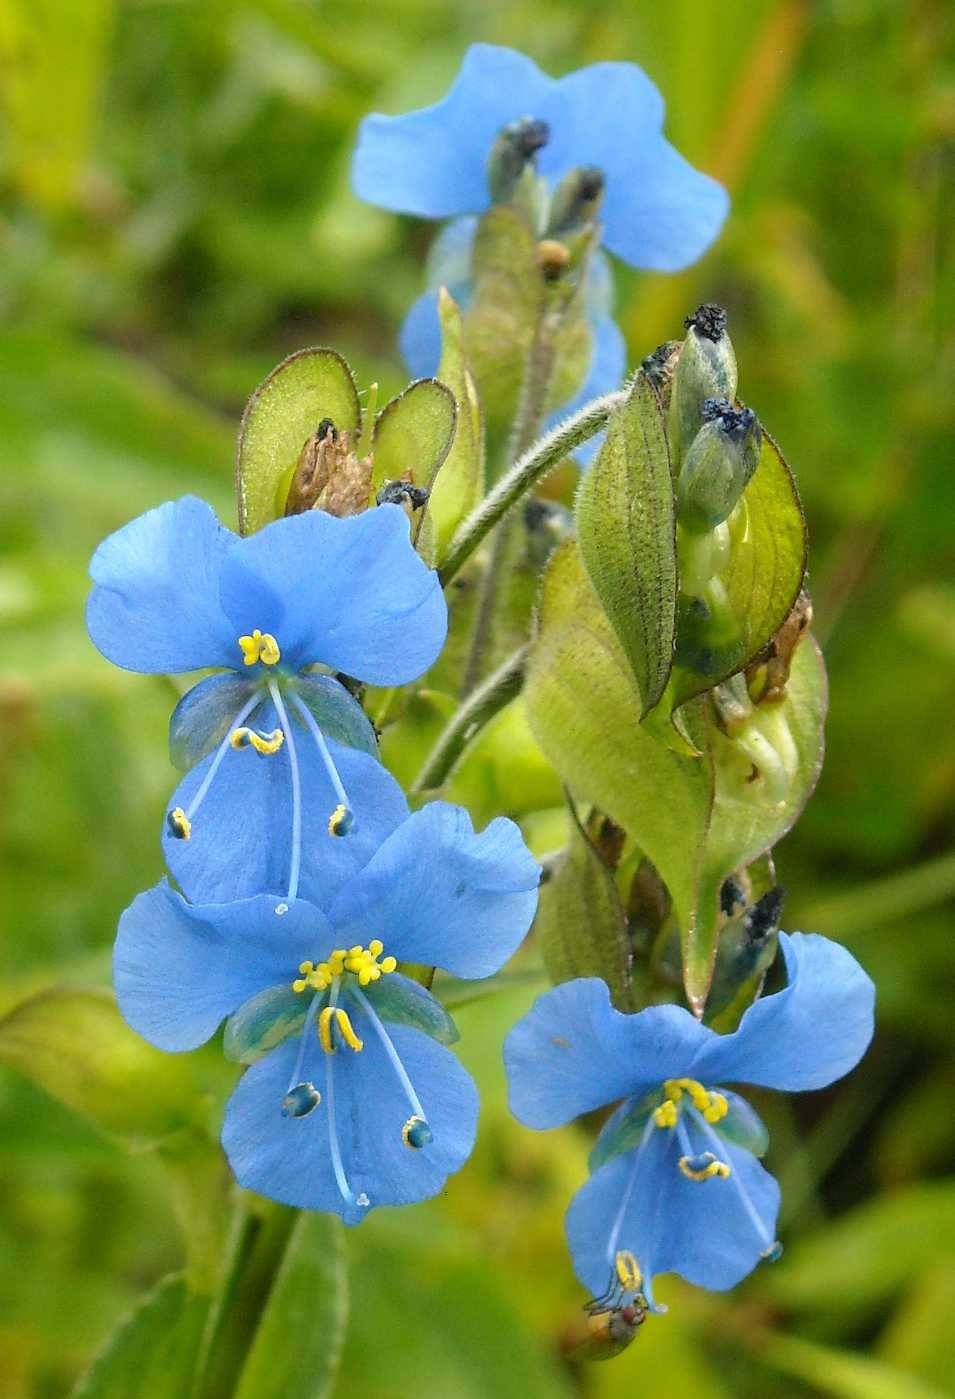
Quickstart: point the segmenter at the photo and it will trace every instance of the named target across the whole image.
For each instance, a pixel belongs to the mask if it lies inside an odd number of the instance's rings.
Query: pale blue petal
[[[281,896],[288,889],[291,845],[291,780],[288,741],[277,753],[263,757],[250,748],[228,749],[205,800],[193,819],[190,840],[175,839],[164,825],[163,848],[171,873],[189,898],[196,903],[224,902],[268,891]],[[397,782],[377,760],[365,753],[329,741],[329,747],[355,814],[354,827],[342,838],[328,834],[328,818],[339,802],[310,734],[296,724],[294,734],[301,776],[303,849],[300,896],[323,906],[346,877],[365,865],[381,843],[408,814],[407,803]],[[170,804],[187,810],[214,758],[211,754],[185,775]],[[267,732],[276,726],[274,710],[266,705],[255,719]]]
[[[106,658],[125,669],[149,673],[176,673],[217,666],[231,666],[241,659],[234,630],[219,605],[218,579],[221,563],[235,537],[219,523],[209,505],[196,498],[187,497],[150,510],[109,536],[99,545],[91,560],[90,573],[95,585],[88,600],[86,617],[90,638]]]
[[[399,349],[408,372],[414,378],[428,378],[437,374],[441,355],[441,332],[438,314],[438,290],[428,290],[413,303],[402,324],[399,334]]]
[[[523,116],[540,116],[543,99],[556,86],[529,58],[513,50],[477,43],[467,51],[460,71],[446,97],[431,106],[399,116],[370,115],[362,122],[352,168],[352,185],[358,197],[381,207],[428,218],[443,218],[482,211],[489,202],[485,165],[494,139],[504,125]]]
[[[404,961],[435,965],[467,979],[490,976],[508,960],[526,935],[535,914],[540,870],[523,841],[519,828],[507,818],[495,818],[481,834],[475,834],[469,814],[461,807],[433,801],[405,821],[381,847],[360,874],[343,885],[329,909],[329,917],[346,942],[365,940],[370,929],[384,942],[386,952]]]
[[[182,696],[171,715],[169,729],[170,756],[175,767],[185,771],[199,761],[221,741],[232,727],[235,719],[252,696],[258,682],[233,671],[226,671],[201,680]]]
[[[447,613],[440,583],[410,544],[408,517],[398,505],[385,505],[342,520],[317,509],[274,522],[233,547],[221,570],[220,597],[237,635],[259,629],[276,637],[284,664],[295,670],[315,661],[375,685],[401,685],[418,677],[438,656],[446,637]]]
[[[471,216],[454,219],[443,225],[437,233],[429,248],[425,266],[425,277],[427,286],[435,290],[444,285],[462,308],[466,309],[471,293],[471,264],[473,243],[479,220]]]
[[[681,1151],[674,1132],[655,1128],[643,1150],[619,1156],[598,1170],[574,1196],[566,1216],[567,1237],[576,1273],[591,1295],[601,1295],[610,1282],[613,1259],[607,1254],[621,1206],[626,1201],[615,1249],[633,1252],[648,1284],[657,1275],[674,1271],[695,1285],[718,1291],[730,1289],[751,1271],[774,1238],[779,1201],[779,1186],[750,1153],[724,1142],[721,1157],[731,1168],[730,1178],[715,1177],[702,1181],[688,1180],[676,1165]],[[689,1133],[694,1151],[711,1150],[711,1144],[698,1132]],[[754,1222],[739,1189],[744,1189],[759,1223]],[[652,1287],[644,1287],[652,1301]]]
[[[860,1060],[871,1041],[874,1025],[875,986],[852,955],[841,945],[817,934],[780,934],[779,941],[786,963],[788,983],[783,991],[758,999],[745,1013],[737,1031],[709,1042],[684,1072],[708,1084],[727,1082],[752,1083],[789,1092],[823,1088],[849,1072]]]
[[[336,1126],[347,1180],[354,1196],[367,1195],[369,1203],[364,1210],[344,1200],[335,1179],[330,1152],[326,1059],[315,1036],[307,1051],[300,1075],[321,1091],[324,1100],[305,1118],[282,1117],[281,1106],[301,1045],[300,1037],[289,1041],[245,1072],[227,1106],[221,1140],[239,1184],[290,1206],[339,1213],[350,1225],[358,1222],[375,1206],[405,1204],[431,1198],[443,1189],[447,1176],[461,1168],[473,1149],[478,1107],[475,1085],[450,1051],[418,1031],[397,1025],[388,1026],[389,1036],[419,1097],[434,1135],[431,1144],[417,1151],[404,1145],[401,1131],[412,1111],[369,1019],[349,1007],[352,1023],[365,1044],[360,1054],[339,1048],[332,1064]]]
[[[695,1051],[716,1034],[696,1021],[687,1011],[675,1006],[657,1006],[629,1016],[614,1010],[606,983],[595,977],[567,982],[540,996],[526,1016],[512,1028],[503,1046],[512,1113],[527,1126],[543,1129],[560,1125],[584,1113],[628,1096],[639,1097],[668,1078],[684,1075]]]
[[[192,907],[164,881],[137,897],[121,918],[112,961],[118,1005],[126,1021],[142,1037],[165,1051],[191,1050],[209,1039],[223,1019],[251,996],[269,986],[293,979],[303,958],[326,958],[332,946],[329,925],[319,910],[301,900],[293,901],[282,915],[276,914],[276,898],[267,895],[210,907]]]

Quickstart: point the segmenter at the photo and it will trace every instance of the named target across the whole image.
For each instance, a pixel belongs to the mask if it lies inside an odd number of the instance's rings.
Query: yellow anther
[[[340,1008],[336,1008],[335,1015],[339,1031],[346,1044],[356,1053],[361,1052],[363,1048],[363,1041],[356,1035],[347,1012]]]
[[[390,973],[396,970],[397,966],[397,960],[393,955],[389,955],[382,960],[379,965],[379,969],[381,973],[386,974]]]
[[[318,1034],[323,1051],[329,1055],[334,1053],[331,1028],[335,1012],[334,1008],[326,1007],[320,1012],[318,1024]]]
[[[384,947],[380,939],[375,939],[368,948],[356,945],[348,949],[336,949],[331,952],[327,961],[315,965],[310,961],[303,961],[299,966],[300,977],[292,982],[292,989],[297,992],[310,988],[317,991],[327,990],[335,979],[347,972],[355,976],[361,988],[379,980],[382,975],[396,971],[397,959],[390,955],[378,961]]]
[[[299,972],[304,976],[308,976],[314,969],[314,963],[310,960],[306,960],[299,964]]]
[[[624,1250],[616,1253],[614,1266],[616,1275],[622,1288],[627,1292],[638,1292],[642,1283],[642,1273],[637,1261],[632,1252]]]
[[[271,666],[277,664],[282,654],[274,636],[269,633],[262,633],[258,628],[250,634],[238,637],[238,643],[243,655],[243,661],[246,666],[251,666],[260,661],[265,665]]]
[[[280,729],[276,729],[268,734],[263,734],[247,727],[239,727],[234,730],[230,737],[230,742],[233,749],[238,750],[250,747],[260,754],[265,755],[271,755],[277,752],[282,746],[284,742],[284,732]]]
[[[718,1122],[727,1115],[729,1109],[727,1099],[721,1093],[713,1091],[709,1095],[709,1104],[703,1111],[704,1119],[710,1123]]]
[[[368,951],[376,958],[382,954],[384,945],[380,939],[372,939],[368,945]]]
[[[182,807],[176,807],[167,814],[167,823],[171,834],[178,839],[188,840],[191,835],[191,823]]]
[[[303,992],[309,984],[307,980],[303,978],[297,978],[292,983],[292,988],[294,992],[299,993]]]
[[[681,1157],[678,1162],[679,1171],[687,1178],[694,1181],[701,1182],[714,1177],[726,1178],[731,1174],[729,1165],[719,1160],[710,1151],[694,1157],[686,1156]]]
[[[675,1128],[678,1118],[678,1111],[675,1101],[667,1100],[654,1111],[654,1120],[657,1127],[664,1128]]]

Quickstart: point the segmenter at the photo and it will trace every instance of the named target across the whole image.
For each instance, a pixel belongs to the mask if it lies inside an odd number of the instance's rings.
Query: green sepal
[[[448,385],[456,400],[457,412],[454,440],[450,450],[431,482],[431,495],[426,509],[433,528],[433,548],[435,560],[440,562],[460,522],[481,501],[484,485],[484,452],[483,425],[480,401],[465,349],[463,317],[459,307],[443,286],[438,294],[438,314],[441,328],[442,348],[438,374],[440,380]]]
[[[409,469],[416,485],[430,488],[437,472],[448,455],[454,438],[457,413],[454,392],[438,379],[431,378],[416,381],[385,405],[375,420],[373,443],[373,486],[376,491],[388,480],[400,480]]]
[[[608,984],[614,1006],[621,1011],[633,1011],[630,971],[630,951],[625,916],[612,869],[579,822],[573,806],[569,804],[569,841],[554,871],[542,887],[534,929],[547,974],[554,985],[580,977],[598,976]]]
[[[662,1087],[653,1090],[638,1100],[630,1099],[622,1103],[606,1121],[589,1155],[588,1166],[591,1173],[614,1158],[636,1148],[639,1144],[652,1113],[663,1101]]]
[[[222,1050],[228,1059],[245,1064],[254,1063],[293,1035],[300,1033],[306,1016],[310,999],[307,995],[293,991],[289,983],[265,989],[248,1000],[226,1020]]]
[[[236,461],[236,491],[240,534],[249,535],[284,514],[283,482],[289,482],[304,445],[323,419],[330,418],[338,432],[348,431],[353,444],[361,425],[361,411],[356,384],[346,360],[331,348],[307,348],[294,353],[278,365],[249,398],[241,420]]]
[[[768,1130],[756,1112],[745,1099],[734,1094],[727,1096],[728,1108],[727,1115],[714,1124],[716,1131],[732,1143],[750,1152],[758,1158],[763,1157],[768,1149],[770,1139]]]
[[[309,710],[327,738],[377,757],[378,746],[374,728],[361,706],[342,684],[332,677],[319,672],[297,675],[290,686]]]
[[[226,673],[207,677],[190,688],[181,698],[170,717],[169,730],[169,751],[172,764],[181,771],[188,771],[222,741],[246,701],[252,696],[257,684],[239,675]]]
[[[459,1039],[459,1032],[451,1016],[430,992],[416,982],[398,973],[390,973],[362,988],[362,992],[380,1018],[387,1023],[400,1024],[419,1030],[444,1045],[451,1045]]]
[[[654,708],[665,690],[672,664],[678,586],[673,491],[667,441],[657,395],[645,376],[639,375],[624,405],[611,417],[603,446],[581,483],[575,503],[580,550],[591,581],[631,665],[641,697],[641,717]]]

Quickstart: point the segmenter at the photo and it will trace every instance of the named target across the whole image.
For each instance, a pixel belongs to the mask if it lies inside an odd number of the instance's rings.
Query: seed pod
[[[605,187],[604,174],[597,166],[583,166],[572,169],[557,186],[553,196],[547,230],[549,236],[554,237],[574,231],[594,222],[598,214]]]
[[[755,413],[747,408],[736,409],[727,399],[707,399],[703,406],[703,423],[685,456],[679,478],[678,493],[678,519],[685,528],[696,533],[709,533],[728,518],[756,469],[761,445],[761,431]]]
[[[726,329],[726,314],[721,307],[705,302],[686,320],[687,334],[674,371],[668,425],[672,458],[676,469],[693,441],[701,425],[703,404],[708,398],[723,398],[734,402],[737,389],[737,370],[735,354]]]
[[[493,203],[505,203],[511,200],[528,165],[533,169],[535,154],[548,142],[550,131],[547,123],[530,117],[526,117],[505,126],[499,133],[491,149],[487,165],[488,183]]]

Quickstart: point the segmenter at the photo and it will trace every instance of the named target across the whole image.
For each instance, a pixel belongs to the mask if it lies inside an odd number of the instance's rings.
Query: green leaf
[[[721,575],[733,624],[733,635],[722,634],[715,644],[707,623],[696,620],[689,609],[686,597],[681,595],[672,694],[673,708],[744,668],[767,645],[791,612],[804,580],[807,554],[806,526],[798,493],[790,470],[773,439],[764,430],[759,464],[741,499],[731,530],[734,540],[727,565]]]
[[[639,375],[625,404],[611,418],[604,444],[581,483],[576,504],[578,544],[592,584],[630,662],[640,692],[642,715],[654,708],[663,693],[671,670],[676,619],[677,573],[673,489],[666,436],[658,398],[645,376]]]
[[[484,452],[483,428],[480,402],[465,350],[464,325],[460,308],[443,286],[439,292],[438,313],[441,326],[442,348],[438,377],[453,393],[457,407],[456,427],[452,447],[431,483],[431,496],[426,509],[433,527],[435,560],[440,562],[460,522],[480,500],[483,494]]]
[[[330,1394],[338,1368],[347,1317],[347,1280],[343,1226],[336,1216],[301,1211],[293,1227],[235,1391],[235,1399],[320,1399]]]
[[[173,1274],[163,1279],[119,1326],[106,1343],[71,1393],[71,1399],[182,1399],[191,1393],[194,1373],[209,1305],[208,1299],[191,1293],[183,1274]]]
[[[543,884],[534,928],[548,976],[554,984],[586,976],[600,977],[608,984],[614,1005],[621,1011],[633,1011],[630,974],[630,949],[624,912],[611,868],[579,822],[573,806],[569,804],[570,826],[568,845],[550,879]]]
[[[229,1060],[245,1064],[254,1063],[291,1036],[300,1032],[307,1012],[308,1002],[306,997],[292,990],[290,983],[265,989],[252,997],[230,1016],[226,1022],[223,1040],[223,1052]]]
[[[575,542],[569,540],[553,554],[543,581],[537,639],[532,652],[524,694],[531,730],[577,800],[591,802],[625,830],[656,867],[668,887],[680,926],[691,929],[695,918],[696,887],[712,798],[712,774],[710,756],[690,757],[672,751],[640,726],[641,703],[632,678],[632,670],[589,582]]]
[[[250,535],[277,517],[276,499],[281,482],[294,469],[304,445],[324,418],[330,418],[339,432],[348,431],[353,443],[361,422],[361,411],[356,386],[349,366],[341,355],[329,348],[308,348],[294,353],[277,366],[249,398],[240,425],[236,469],[236,487],[240,533]]]
[[[794,826],[816,784],[822,764],[827,696],[825,670],[820,650],[812,637],[803,637],[793,656],[786,696],[782,702],[756,706],[751,726],[784,760],[787,769],[783,796],[766,795],[764,778],[753,779],[753,759],[718,729],[711,716],[704,727],[691,718],[689,726],[694,740],[709,751],[715,776],[715,791],[700,880],[698,913],[695,925],[684,938],[684,959],[687,988],[692,997],[704,999],[712,976],[718,931],[720,887],[727,876],[760,858]]]
[[[429,992],[412,980],[403,980],[390,975],[385,975],[365,988],[363,993],[383,1021],[409,1026],[419,1030],[445,1045],[451,1045],[459,1039],[459,1032],[452,1018],[444,1008]]]
[[[0,1019],[0,1061],[15,1069],[68,1107],[93,1121],[103,1131],[121,1136],[134,1146],[149,1146],[196,1121],[205,1105],[190,1064],[183,1056],[165,1055],[142,1041],[122,1020],[111,993],[101,988],[62,988],[38,994]]]
[[[415,484],[430,488],[436,474],[450,451],[454,437],[457,412],[454,393],[443,383],[434,378],[415,381],[381,410],[376,419],[373,443],[373,483],[376,490],[387,480],[397,480],[410,469]]]
[[[773,1334],[766,1337],[759,1352],[764,1362],[782,1373],[793,1376],[811,1386],[814,1393],[839,1399],[944,1399],[950,1391],[918,1379],[884,1362],[851,1351],[837,1349],[793,1336]]]

